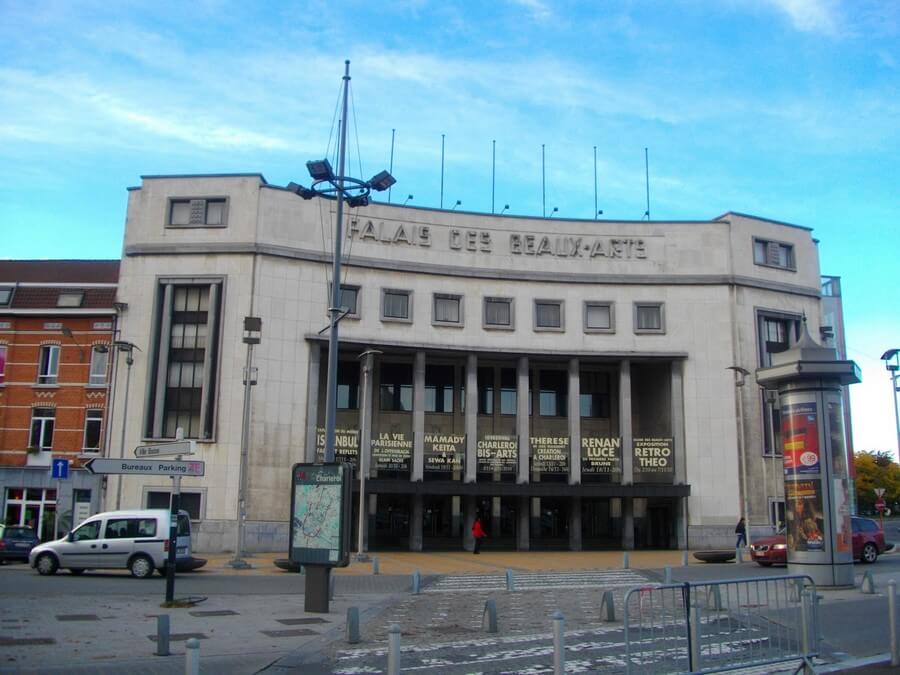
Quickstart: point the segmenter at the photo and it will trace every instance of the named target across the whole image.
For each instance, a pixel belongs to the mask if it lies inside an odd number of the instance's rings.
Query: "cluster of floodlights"
[[[349,207],[361,207],[369,205],[369,195],[372,189],[380,192],[386,190],[396,183],[395,178],[387,171],[383,170],[366,182],[355,178],[336,176],[328,159],[307,161],[307,168],[313,181],[309,188],[293,182],[288,183],[287,189],[307,200],[317,196],[335,200],[341,193]]]

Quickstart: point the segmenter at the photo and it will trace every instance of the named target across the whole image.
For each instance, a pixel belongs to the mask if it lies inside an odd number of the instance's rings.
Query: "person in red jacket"
[[[476,518],[472,527],[472,532],[474,539],[474,554],[479,554],[480,550],[481,540],[487,536],[484,530],[479,517]]]

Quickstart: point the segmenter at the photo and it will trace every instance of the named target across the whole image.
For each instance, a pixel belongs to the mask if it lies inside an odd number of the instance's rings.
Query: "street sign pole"
[[[168,557],[166,563],[167,572],[166,577],[166,603],[172,603],[174,599],[174,590],[176,570],[176,563],[178,528],[178,515],[180,508],[181,475],[172,475],[173,487],[170,504],[170,524]],[[176,430],[176,442],[183,440],[183,429],[179,426]],[[176,460],[181,461],[181,455],[177,455]]]

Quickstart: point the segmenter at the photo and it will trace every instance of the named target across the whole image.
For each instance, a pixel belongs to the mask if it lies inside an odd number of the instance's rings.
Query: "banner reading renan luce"
[[[582,474],[617,474],[621,472],[621,438],[615,437],[582,437]]]

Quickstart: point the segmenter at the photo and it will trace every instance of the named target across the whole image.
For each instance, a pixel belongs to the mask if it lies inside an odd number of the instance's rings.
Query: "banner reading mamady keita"
[[[567,474],[569,463],[569,437],[533,436],[530,439],[532,471],[551,474]]]
[[[581,457],[583,474],[612,474],[621,472],[621,438],[613,437],[583,437]]]
[[[496,435],[487,435],[479,439],[477,445],[477,471],[485,473],[501,472],[510,473],[516,472],[518,459],[518,438],[514,435]]]
[[[673,447],[673,438],[634,438],[633,443],[633,470],[635,474],[674,474]]]
[[[356,465],[358,460],[359,442],[359,431],[354,429],[335,428],[335,462],[345,462]],[[318,427],[316,437],[316,449],[318,461],[323,461],[324,457],[326,441],[326,431],[324,427]]]
[[[462,471],[464,462],[466,438],[463,434],[424,433],[424,471]]]

